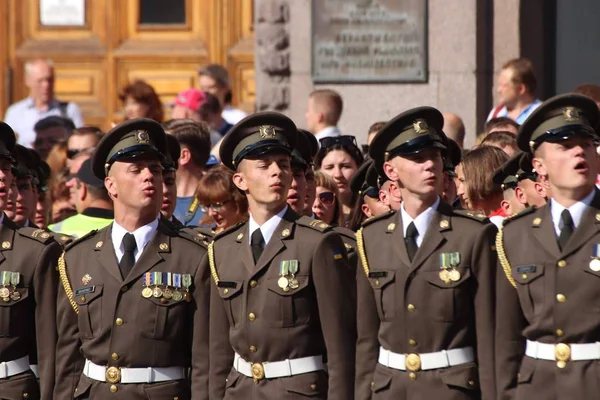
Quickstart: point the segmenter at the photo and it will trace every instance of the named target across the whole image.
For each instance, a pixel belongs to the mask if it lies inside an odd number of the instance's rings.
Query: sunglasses
[[[327,148],[332,147],[336,145],[339,145],[346,148],[352,146],[358,149],[357,141],[355,137],[350,135],[341,135],[343,136],[331,137],[327,137],[320,139],[320,144],[322,148]]]
[[[67,152],[67,158],[72,160],[73,159],[78,155],[84,152],[89,150],[89,148],[86,148],[82,149],[68,149]]]
[[[321,203],[323,203],[325,205],[329,206],[333,204],[335,199],[335,194],[332,192],[323,192],[318,195],[318,197]]]
[[[227,200],[223,202],[217,202],[212,204],[206,205],[201,205],[200,208],[202,212],[206,213],[211,209],[215,212],[220,212],[224,205],[233,200]]]

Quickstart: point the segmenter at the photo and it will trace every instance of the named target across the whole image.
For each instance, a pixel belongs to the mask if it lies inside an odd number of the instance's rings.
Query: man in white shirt
[[[318,141],[325,137],[334,137],[341,136],[341,133],[337,126],[343,110],[343,101],[340,95],[335,91],[328,89],[314,90],[309,97],[307,106],[306,117],[307,129],[314,134]]]
[[[55,78],[53,64],[50,60],[37,59],[26,63],[25,68],[26,85],[30,90],[30,96],[12,105],[8,108],[4,119],[18,135],[18,143],[27,147],[33,147],[36,137],[34,126],[36,122],[46,117],[55,115],[71,119],[77,128],[84,125],[81,111],[75,103],[58,101],[54,96],[54,84]]]

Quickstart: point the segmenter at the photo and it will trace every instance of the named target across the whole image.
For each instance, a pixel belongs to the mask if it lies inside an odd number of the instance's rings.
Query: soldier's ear
[[[508,201],[504,200],[502,200],[500,204],[500,205],[502,209],[505,213],[507,215],[511,215],[512,213],[510,208],[510,204]]]
[[[385,161],[383,165],[383,169],[388,178],[393,181],[398,181],[399,177],[395,167],[392,165],[390,161]]]
[[[536,173],[542,176],[547,176],[547,172],[543,158],[537,155],[537,151],[535,156],[532,160],[532,166]]]
[[[368,218],[372,217],[373,215],[369,207],[366,203],[364,203],[361,205],[361,209],[365,216]]]
[[[105,178],[104,183],[110,197],[114,199],[115,198],[116,198],[117,193],[116,182],[114,178],[114,177],[109,174],[110,175]]]
[[[242,172],[235,172],[232,178],[233,182],[237,188],[244,192],[248,191],[248,186],[244,176]]]
[[[527,203],[527,199],[525,193],[525,192],[521,187],[517,186],[515,189],[515,197],[517,198],[518,202],[524,205],[528,204]]]

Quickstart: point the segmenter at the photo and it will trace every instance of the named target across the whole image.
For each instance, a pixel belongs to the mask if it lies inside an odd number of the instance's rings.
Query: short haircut
[[[340,119],[343,109],[343,101],[340,95],[336,91],[329,89],[314,90],[310,95],[310,97],[313,101],[318,111],[323,112],[325,123],[331,126],[336,126]]]
[[[481,142],[481,146],[490,146],[493,144],[495,144],[502,148],[507,147],[517,148],[517,143],[515,135],[511,132],[507,131],[494,131],[486,136]]]
[[[573,93],[581,94],[590,98],[595,102],[600,105],[600,86],[593,84],[583,84],[578,86],[573,90]]]
[[[77,186],[79,189],[80,185],[85,184],[88,192],[90,196],[91,197],[95,200],[103,200],[108,202],[112,202],[112,200],[105,186],[99,187],[93,186],[79,180],[77,180]]]
[[[523,84],[527,89],[530,94],[534,94],[537,88],[537,83],[533,68],[531,61],[526,58],[518,58],[510,60],[503,65],[503,69],[510,69],[513,71],[512,78],[512,83],[515,85]]]
[[[509,158],[507,154],[499,148],[491,146],[482,146],[468,152],[463,158],[461,162],[462,167],[466,184],[467,195],[472,202],[479,203],[495,195],[502,193],[501,186],[494,183],[492,178],[495,170],[501,167]]]
[[[49,116],[38,121],[34,126],[34,131],[37,132],[56,127],[61,127],[65,129],[68,135],[72,135],[71,134],[75,128],[74,122],[70,119],[65,117],[59,116]]]
[[[105,134],[99,127],[93,126],[85,126],[78,128],[74,129],[71,135],[72,136],[85,136],[89,135],[94,136],[96,140],[96,145]]]
[[[205,205],[224,202],[230,200],[234,201],[239,215],[246,216],[248,209],[248,204],[247,199],[243,192],[238,189],[233,182],[233,178],[234,172],[228,168],[222,165],[218,165],[209,170],[203,175],[198,183],[197,197],[200,204]]]
[[[217,97],[207,92],[203,92],[205,98],[203,102],[197,111],[202,117],[203,119],[207,119],[205,116],[208,114],[221,114],[222,110],[222,107]]]
[[[484,126],[484,131],[487,135],[491,130],[496,129],[500,127],[507,126],[511,126],[515,128],[518,130],[520,126],[518,123],[511,119],[507,117],[498,117],[490,119]]]
[[[211,145],[210,136],[210,131],[208,126],[205,122],[200,122],[187,119],[182,119],[169,122],[168,130],[177,140],[182,148],[186,148],[190,151],[192,162],[198,167],[204,168],[204,167],[210,156]]]
[[[209,77],[213,79],[222,87],[228,88],[230,87],[230,83],[228,71],[222,66],[218,64],[210,64],[205,66],[198,69],[198,75],[200,76],[204,75]]]
[[[50,59],[43,59],[39,58],[39,59],[30,60],[26,62],[24,66],[25,72],[28,76],[32,71],[35,64],[37,64],[41,62],[45,62],[50,68],[54,69],[54,62]]]
[[[368,135],[375,134],[377,134],[386,124],[386,122],[382,121],[378,121],[380,122],[376,122],[371,125],[368,130]]]
[[[123,103],[129,96],[137,102],[148,106],[148,118],[152,119],[158,122],[162,122],[164,117],[164,112],[162,104],[159,97],[153,87],[143,80],[135,80],[135,81],[125,86],[119,94],[119,98]]]

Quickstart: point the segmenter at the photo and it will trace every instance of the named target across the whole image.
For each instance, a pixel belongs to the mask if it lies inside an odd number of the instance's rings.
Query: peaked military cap
[[[312,164],[314,156],[318,150],[318,143],[314,137],[310,132],[300,129],[299,128],[297,137],[297,141],[292,152],[292,165],[298,165],[306,168]],[[310,138],[314,138],[314,147],[310,139]],[[313,154],[313,148],[316,148],[316,149]]]
[[[239,164],[239,162],[245,158],[259,157],[262,155],[273,152],[283,152],[291,155],[292,149],[296,146],[298,133],[296,126],[293,121],[286,116],[280,113],[267,111],[253,114],[246,117],[237,123],[228,133],[224,138],[220,148],[220,154],[221,162],[230,169],[235,170]]]
[[[77,174],[77,178],[81,181],[87,185],[98,188],[104,188],[104,181],[96,176],[93,171],[93,160],[90,158],[83,162]]]
[[[518,186],[518,182],[517,173],[522,172],[520,169],[519,164],[523,153],[520,152],[512,157],[499,168],[495,171],[492,179],[494,184],[501,185],[502,190],[514,189]]]
[[[103,180],[106,176],[112,165],[115,161],[129,159],[149,155],[157,156],[162,161],[166,152],[167,147],[165,133],[163,127],[157,122],[153,120],[144,118],[138,118],[126,121],[118,125],[106,134],[99,142],[93,157],[93,169],[94,173],[98,178]]]
[[[15,163],[14,157],[12,153],[16,143],[16,137],[14,132],[12,128],[7,124],[1,121],[0,122],[0,157],[8,159],[12,162]]]
[[[522,153],[519,163],[519,170],[517,174],[517,178],[520,182],[525,179],[529,179],[533,181],[537,181],[537,173],[533,167],[532,163],[533,155],[530,153]]]
[[[177,139],[171,133],[166,135],[167,146],[167,150],[163,164],[165,171],[176,171],[178,168],[178,161],[180,157],[181,147]]]
[[[365,179],[368,185],[379,190],[385,182],[390,179],[384,174],[383,176],[379,174],[375,166],[373,161],[367,171],[366,177]]]
[[[371,197],[377,197],[379,192],[378,188],[367,181],[367,174],[370,168],[373,168],[373,161],[369,159],[362,164],[352,178],[350,182],[351,192],[359,196],[369,195]]]
[[[32,171],[33,178],[33,184],[36,185],[39,191],[44,191],[44,192],[48,190],[47,184],[51,176],[51,170],[48,164],[44,161],[36,150],[32,149],[28,149],[31,155],[32,161],[31,167]]]
[[[597,126],[600,113],[598,107],[594,101],[585,96],[577,94],[563,94],[549,99],[542,103],[526,120],[520,128],[517,138],[518,147],[525,152],[533,152],[541,143],[546,142],[556,143],[574,136],[583,136],[593,138],[599,138],[595,130]]]
[[[34,178],[34,172],[33,170],[35,162],[33,158],[33,154],[25,147],[19,144],[16,144],[13,149],[13,156],[15,160],[15,164],[13,170],[14,174],[16,178]]]
[[[384,176],[383,167],[383,163],[391,159],[396,156],[405,156],[419,153],[428,148],[433,148],[446,149],[443,143],[441,134],[443,125],[443,116],[438,110],[432,107],[424,106],[426,107],[417,107],[400,114],[388,122],[376,135],[373,139],[369,148],[369,153],[380,175]]]
[[[446,150],[443,155],[443,161],[444,159],[443,167],[443,171],[448,172],[451,176],[455,176],[455,169],[457,165],[461,163],[462,157],[462,150],[458,145],[453,139],[449,138],[444,134],[443,137],[445,139],[443,144],[446,146]]]

